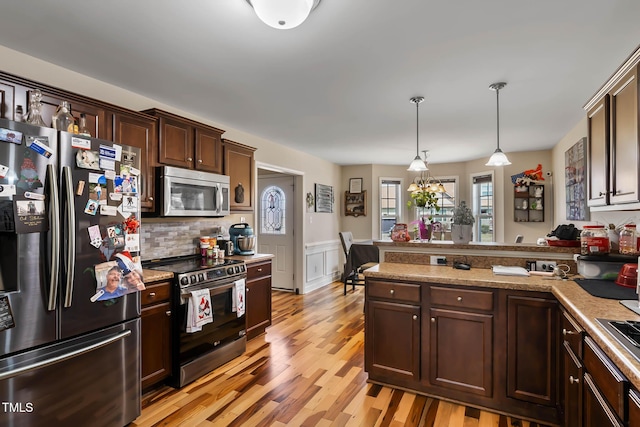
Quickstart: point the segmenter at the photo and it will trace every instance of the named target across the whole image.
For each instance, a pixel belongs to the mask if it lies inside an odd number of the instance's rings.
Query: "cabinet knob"
[[[166,316],[169,317],[171,316],[172,312],[169,310],[165,312]]]
[[[458,296],[457,299],[458,302],[460,302],[464,299],[460,296]]]
[[[150,201],[153,201],[155,199],[152,197],[148,197],[149,202]]]
[[[436,318],[434,317],[432,317],[431,320],[432,323],[435,323],[436,322]]]
[[[395,292],[394,289],[391,289],[390,292],[391,295],[394,295]]]
[[[418,316],[416,315],[414,315],[412,316],[413,320],[417,320],[418,318]]]
[[[199,164],[203,163],[202,159],[198,159],[198,163],[201,163]]]
[[[574,378],[573,376],[569,376],[569,380],[570,384],[575,384],[579,383],[579,378]]]
[[[258,268],[257,270],[258,272],[262,272],[263,271],[262,268]]]
[[[245,288],[245,292],[247,292],[247,294],[250,290],[250,288],[246,287]]]
[[[148,298],[151,299],[155,298],[156,297],[156,293],[154,292],[152,292],[148,294]]]
[[[575,331],[571,331],[564,328],[562,330],[562,334],[565,335],[569,335],[576,334],[576,332]]]
[[[190,157],[188,157],[187,160],[188,161],[190,162],[194,160]]]

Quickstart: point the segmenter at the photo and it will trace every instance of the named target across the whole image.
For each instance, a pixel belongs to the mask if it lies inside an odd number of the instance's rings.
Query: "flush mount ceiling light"
[[[488,87],[496,92],[497,116],[497,147],[487,163],[486,162],[486,166],[504,166],[512,164],[507,157],[500,148],[499,143],[499,91],[506,86],[506,82],[499,82],[497,83],[493,83]]]
[[[419,154],[419,104],[424,101],[424,97],[419,96],[410,98],[410,102],[414,103],[416,106],[416,155],[412,162],[407,170],[410,171],[424,171],[428,170],[425,161],[423,161]]]
[[[321,0],[246,0],[253,8],[256,14],[263,22],[271,27],[278,29],[291,29],[296,27],[303,23],[307,18],[312,10],[316,8]]]

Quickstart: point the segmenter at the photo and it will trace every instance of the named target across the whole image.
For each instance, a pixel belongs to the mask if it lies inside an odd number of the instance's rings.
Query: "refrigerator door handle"
[[[56,309],[59,271],[60,265],[60,212],[58,186],[55,166],[50,164],[46,168],[46,173],[47,181],[50,186],[50,213],[51,223],[50,227],[51,233],[51,256],[49,286],[49,294],[47,307],[48,311],[53,311]]]
[[[132,334],[131,330],[128,329],[108,338],[84,347],[74,350],[70,352],[35,362],[28,365],[0,373],[0,381],[31,371],[55,364],[95,350],[123,339]]]
[[[62,171],[63,183],[65,191],[66,217],[67,222],[66,259],[66,289],[64,305],[65,308],[70,307],[72,303],[75,265],[76,226],[75,209],[72,172],[70,166],[63,166]]]

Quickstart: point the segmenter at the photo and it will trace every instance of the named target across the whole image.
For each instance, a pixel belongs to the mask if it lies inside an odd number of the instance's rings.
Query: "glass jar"
[[[46,126],[46,125],[41,115],[42,103],[42,95],[41,91],[36,89],[30,95],[30,99],[29,110],[26,122],[33,125],[40,126]]]
[[[634,255],[638,253],[637,241],[636,224],[626,224],[623,229],[620,233],[619,244],[619,253],[629,255]]]
[[[607,231],[603,225],[588,225],[583,228],[580,236],[581,244],[581,255],[595,255],[608,254],[610,251],[610,242]]]
[[[60,105],[59,105],[55,114],[52,119],[52,127],[57,130],[62,131],[66,131],[72,133],[74,132],[74,118],[70,112],[70,104],[66,101],[61,101]]]

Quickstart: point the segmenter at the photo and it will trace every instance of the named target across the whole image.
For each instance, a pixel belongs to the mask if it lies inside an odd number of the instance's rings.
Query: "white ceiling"
[[[419,94],[427,98],[420,106],[420,148],[429,150],[431,164],[488,157],[496,146],[496,96],[487,86],[500,80],[509,83],[500,93],[500,146],[506,152],[551,148],[585,116],[582,106],[640,43],[640,0],[323,0],[302,26],[291,30],[275,30],[260,22],[245,0],[58,0],[54,1],[18,0],[3,3],[0,15],[0,44],[146,96],[224,125],[303,151],[339,164],[408,164],[416,152],[416,108],[408,99]]]

